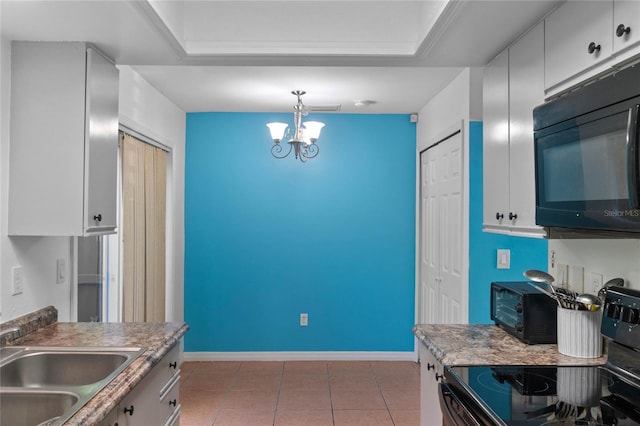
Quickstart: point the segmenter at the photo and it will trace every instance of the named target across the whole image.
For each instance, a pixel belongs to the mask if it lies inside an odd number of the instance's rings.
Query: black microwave
[[[557,301],[536,288],[529,282],[492,282],[490,292],[491,308],[490,312],[491,318],[498,326],[527,344],[548,344],[557,342]]]
[[[639,145],[640,75],[640,64],[625,69],[537,107],[533,110],[536,194],[536,223],[545,227],[633,233],[640,233],[640,149]]]

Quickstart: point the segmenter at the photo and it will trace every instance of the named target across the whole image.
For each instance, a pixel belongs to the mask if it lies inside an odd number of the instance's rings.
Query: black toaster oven
[[[527,344],[548,344],[557,342],[557,301],[536,288],[529,282],[492,282],[491,287],[491,318],[498,326]],[[538,284],[544,287],[545,284]]]

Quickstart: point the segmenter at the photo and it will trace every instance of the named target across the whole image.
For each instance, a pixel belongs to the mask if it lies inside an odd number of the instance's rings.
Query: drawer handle
[[[595,52],[599,52],[601,49],[601,45],[594,43],[596,42],[591,42],[588,46],[588,53],[590,54],[594,54]]]
[[[622,37],[627,34],[629,34],[631,29],[630,27],[626,27],[624,24],[620,24],[616,29],[616,36],[618,37]]]
[[[435,376],[436,381],[441,381],[441,378],[442,380],[444,376],[438,373],[436,373]]]
[[[169,367],[175,369],[177,368],[177,362],[173,362],[169,364]]]
[[[502,214],[498,212],[497,211],[495,218],[496,216],[496,220],[498,220],[498,221],[504,218],[504,214]]]
[[[100,214],[96,214],[98,215],[94,215],[93,219],[98,222],[100,222],[102,219],[102,215]]]
[[[518,215],[516,214],[512,214],[514,213],[510,212],[508,218],[509,216],[509,220],[512,220],[517,219]]]
[[[177,399],[172,399],[174,400],[169,401],[169,405],[175,407],[177,404]]]
[[[132,416],[134,412],[134,406],[132,405],[131,404],[130,408],[125,407],[124,409],[124,413],[129,415]]]
[[[428,371],[431,370],[435,369],[435,365],[433,364],[427,363],[427,369]]]

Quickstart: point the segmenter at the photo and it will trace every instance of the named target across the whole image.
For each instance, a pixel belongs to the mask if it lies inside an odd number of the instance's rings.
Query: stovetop
[[[640,383],[607,368],[595,366],[578,367],[534,366],[473,366],[446,368],[445,379],[456,386],[461,386],[490,417],[494,423],[502,425],[640,425]]]
[[[467,403],[489,417],[487,424],[508,425],[640,425],[640,291],[617,287],[612,287],[607,290],[602,319],[601,334],[609,340],[607,365],[601,366],[478,366],[445,368],[445,380],[460,390]]]

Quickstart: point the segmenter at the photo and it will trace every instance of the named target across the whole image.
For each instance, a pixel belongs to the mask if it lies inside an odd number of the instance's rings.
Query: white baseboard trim
[[[297,352],[281,352],[184,352],[184,361],[411,361],[415,362],[419,359],[416,351],[406,352],[341,352],[328,352],[330,351],[310,352],[305,351]]]

